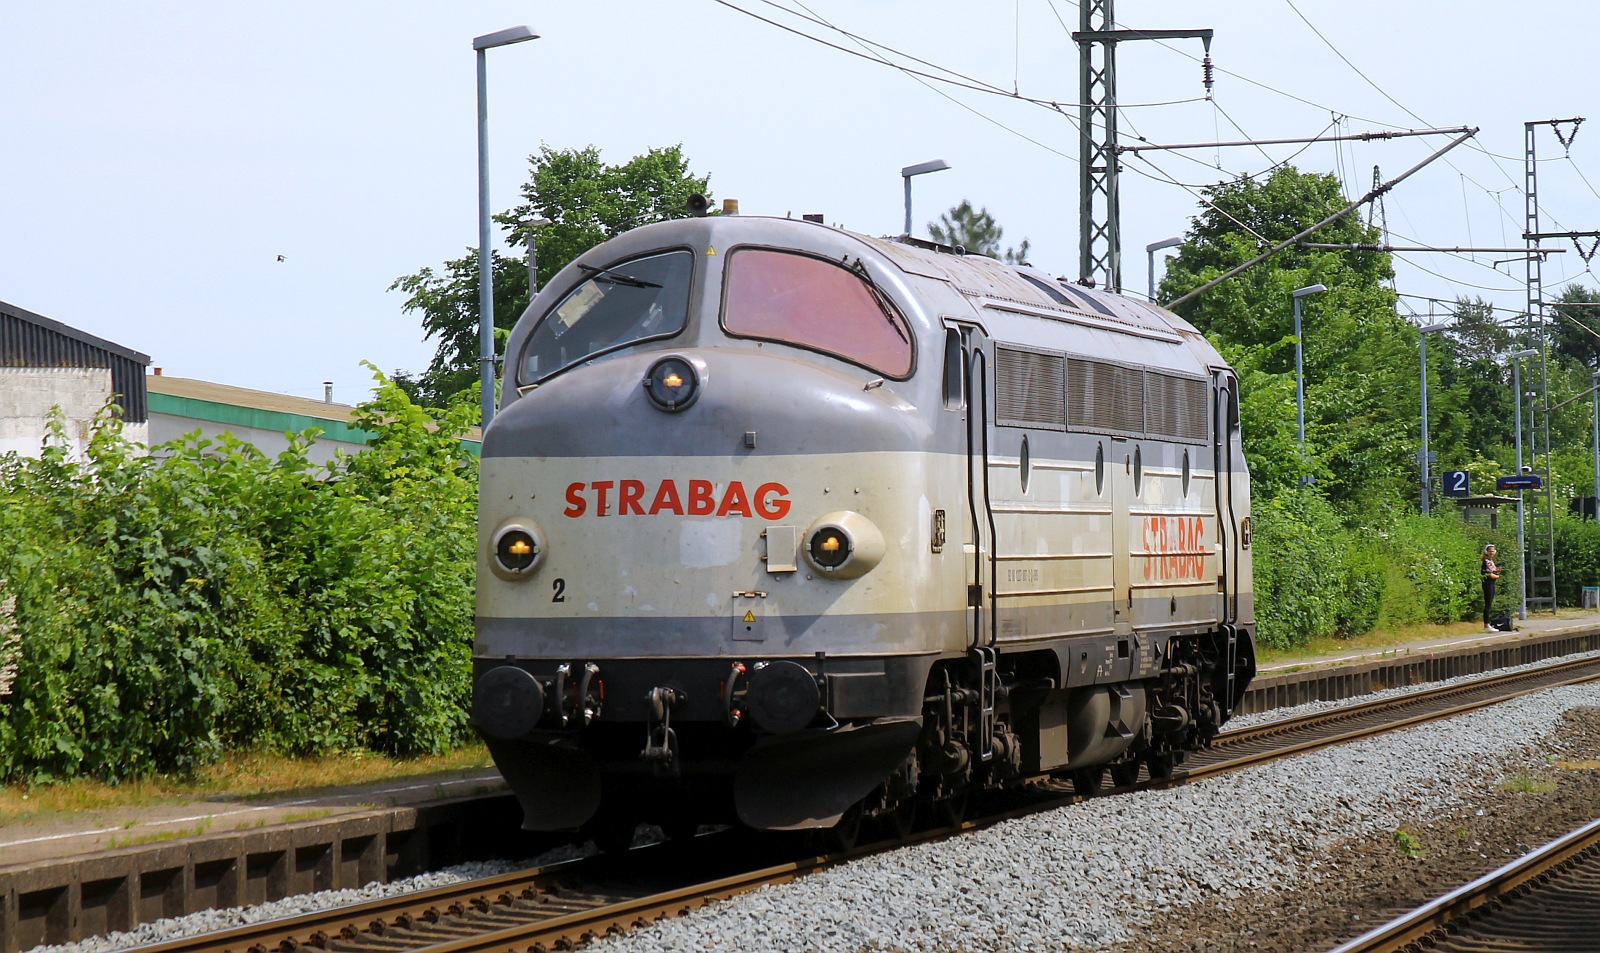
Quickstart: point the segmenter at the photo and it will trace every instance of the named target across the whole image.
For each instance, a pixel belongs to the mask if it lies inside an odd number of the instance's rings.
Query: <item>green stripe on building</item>
[[[150,412],[217,423],[225,425],[284,433],[299,433],[311,428],[322,430],[319,440],[328,440],[363,447],[377,435],[342,421],[284,412],[267,410],[198,399],[151,392],[148,396]],[[477,456],[481,449],[479,441],[461,439],[461,445]]]

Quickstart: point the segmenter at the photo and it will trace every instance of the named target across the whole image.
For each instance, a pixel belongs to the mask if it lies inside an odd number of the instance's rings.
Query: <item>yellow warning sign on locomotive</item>
[[[742,621],[746,623],[752,623],[756,621],[753,611],[747,610]]]

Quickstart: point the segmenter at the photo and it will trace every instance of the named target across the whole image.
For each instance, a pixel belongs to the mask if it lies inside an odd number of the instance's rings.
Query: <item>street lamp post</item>
[[[539,287],[537,273],[536,246],[536,235],[539,228],[552,224],[549,219],[539,216],[531,220],[528,224],[528,236],[527,241],[529,304],[536,295]]]
[[[476,53],[479,235],[478,250],[481,407],[481,424],[486,429],[493,417],[495,408],[495,353],[490,242],[490,225],[491,221],[488,170],[486,80],[486,50],[538,38],[528,27],[520,25],[473,38],[473,47]]]
[[[1297,289],[1292,292],[1294,320],[1296,379],[1297,435],[1303,463],[1305,455],[1304,396],[1303,375],[1303,358],[1301,308],[1302,297],[1324,292],[1328,289],[1319,283]],[[1301,486],[1307,485],[1312,482],[1309,475],[1302,475]]]
[[[912,231],[912,215],[911,180],[914,176],[950,169],[949,165],[942,159],[936,159],[904,167],[901,171],[904,187],[904,233],[909,236]]]
[[[1421,386],[1421,448],[1420,459],[1422,490],[1421,497],[1421,509],[1423,514],[1428,514],[1430,510],[1431,479],[1429,453],[1429,422],[1427,380],[1426,348],[1427,334],[1445,329],[1448,323],[1437,323],[1419,328],[1420,334]]]
[[[1516,475],[1521,476],[1523,472],[1522,395],[1520,383],[1520,364],[1522,359],[1539,354],[1537,348],[1512,352],[1513,386],[1516,404],[1514,414]],[[1526,574],[1528,562],[1525,556],[1524,490],[1518,488],[1517,509],[1517,537],[1519,554],[1519,620],[1527,619]]]
[[[1171,237],[1147,245],[1148,298],[1151,303],[1156,303],[1156,283],[1154,271],[1154,259],[1156,251],[1181,245],[1183,240],[1181,237]]]

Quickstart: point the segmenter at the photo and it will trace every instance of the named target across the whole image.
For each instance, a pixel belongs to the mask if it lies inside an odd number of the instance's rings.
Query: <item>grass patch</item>
[[[302,821],[319,819],[328,816],[332,813],[330,809],[317,809],[301,812],[286,814],[280,823],[293,823]]]
[[[1392,835],[1392,840],[1396,847],[1408,856],[1414,858],[1420,858],[1427,852],[1416,835],[1402,829],[1396,829]]]
[[[1588,771],[1600,771],[1600,760],[1592,759],[1586,759],[1584,760],[1559,760],[1554,763],[1556,767],[1563,770]]]
[[[1539,794],[1553,792],[1558,786],[1553,779],[1538,776],[1526,771],[1520,771],[1507,777],[1500,783],[1499,787],[1504,790],[1516,793],[1535,793]]]
[[[238,754],[189,776],[156,776],[115,784],[78,780],[38,786],[0,786],[0,827],[75,813],[137,806],[182,803],[199,798],[222,796],[249,799],[330,787],[370,783],[437,773],[483,769],[493,765],[486,748],[478,741],[443,755],[400,760],[367,752],[345,753],[308,760],[266,753]]]
[[[212,823],[208,819],[193,827],[164,831],[125,838],[112,837],[108,842],[108,849],[115,849],[205,835]]]
[[[1258,661],[1262,664],[1278,664],[1302,660],[1311,661],[1325,656],[1364,653],[1376,655],[1388,652],[1398,653],[1404,650],[1405,644],[1419,640],[1482,633],[1482,623],[1461,622],[1448,625],[1419,624],[1399,626],[1389,629],[1378,629],[1355,638],[1326,637],[1314,639],[1305,644],[1286,649],[1275,648],[1258,642],[1257,649]]]

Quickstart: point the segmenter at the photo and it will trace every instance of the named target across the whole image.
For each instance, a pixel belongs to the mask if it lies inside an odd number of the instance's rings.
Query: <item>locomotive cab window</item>
[[[729,254],[722,323],[729,334],[786,343],[828,354],[899,380],[910,376],[914,355],[909,324],[883,293],[858,273],[833,262],[804,255],[745,247]]]
[[[536,383],[592,356],[630,344],[677,334],[685,326],[694,255],[680,250],[625,261],[602,269],[578,265],[591,276],[571,291],[542,318],[524,347],[519,364],[518,381],[524,385]]]
[[[944,360],[944,406],[950,410],[962,410],[966,403],[965,383],[966,363],[965,342],[962,334],[957,328],[947,328],[946,333]]]

